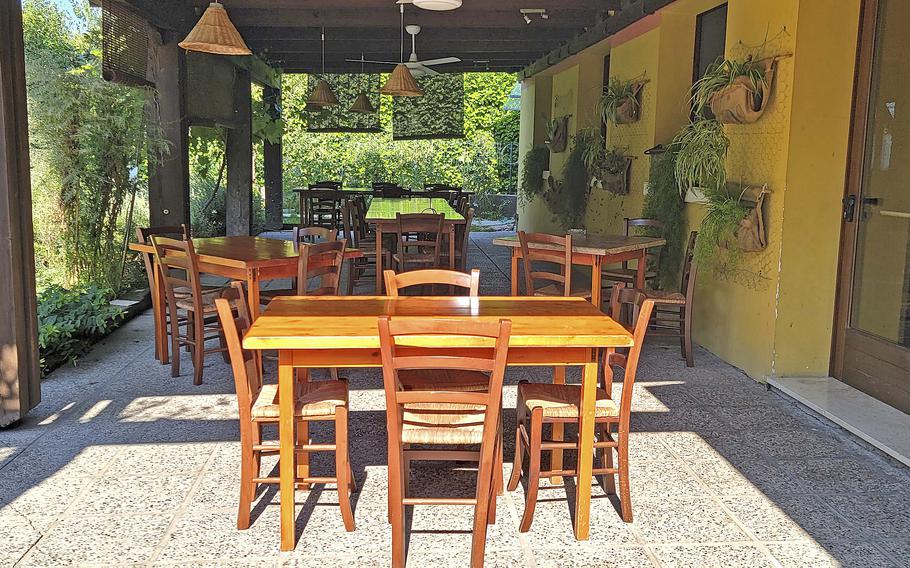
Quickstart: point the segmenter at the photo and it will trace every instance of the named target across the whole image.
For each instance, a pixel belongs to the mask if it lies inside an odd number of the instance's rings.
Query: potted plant
[[[608,86],[604,91],[599,103],[601,118],[604,123],[611,121],[615,124],[626,124],[634,122],[640,119],[641,106],[640,95],[644,82],[640,80],[626,81],[615,78],[610,78]]]
[[[703,201],[701,195],[711,190],[723,187],[726,181],[725,162],[729,141],[721,124],[715,120],[701,118],[691,122],[678,133],[671,144],[670,149],[676,154],[675,175],[680,194],[688,201]]]
[[[696,116],[703,117],[707,115],[707,109],[721,123],[743,124],[756,122],[763,113],[769,99],[774,59],[754,60],[750,57],[742,61],[731,59],[721,59],[709,65],[703,77],[693,84],[691,102]]]
[[[584,163],[590,177],[590,186],[597,186],[619,195],[625,195],[629,193],[628,175],[632,159],[621,150],[616,148],[608,149],[599,129],[588,128],[581,131],[576,135],[578,141],[582,146],[582,151]]]
[[[545,142],[551,152],[558,153],[565,151],[568,141],[568,127],[569,115],[555,118],[547,122],[547,139]]]

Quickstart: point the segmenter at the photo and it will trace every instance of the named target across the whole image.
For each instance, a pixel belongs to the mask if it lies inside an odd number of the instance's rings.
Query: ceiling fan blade
[[[390,65],[398,65],[400,62],[382,61],[371,60],[351,59],[345,59],[346,62],[363,63],[377,64]]]
[[[447,57],[441,58],[415,62],[422,65],[427,66],[434,65],[438,65],[461,62],[461,59],[457,57]]]
[[[408,4],[412,4],[413,2],[413,0],[397,0],[396,3],[397,5]]]
[[[418,64],[411,68],[419,71],[421,76],[435,76],[440,74],[440,73],[432,69],[421,64]]]

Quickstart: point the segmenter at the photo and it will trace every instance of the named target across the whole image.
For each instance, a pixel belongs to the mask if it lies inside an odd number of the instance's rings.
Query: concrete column
[[[250,235],[252,226],[252,142],[251,125],[252,121],[251,100],[251,79],[248,71],[238,68],[236,72],[234,84],[234,127],[228,130],[226,147],[227,167],[226,220],[226,231],[228,236]]]

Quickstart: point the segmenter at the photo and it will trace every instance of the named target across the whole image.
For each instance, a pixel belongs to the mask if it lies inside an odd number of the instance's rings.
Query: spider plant
[[[748,85],[753,97],[753,104],[756,108],[760,106],[763,89],[767,89],[764,66],[750,58],[743,61],[721,58],[708,66],[703,77],[696,81],[692,88],[691,103],[696,116],[705,116],[706,109],[710,109],[711,100],[716,93],[727,87],[732,86],[738,77],[747,77]]]
[[[677,183],[680,194],[683,197],[690,188],[705,188],[709,190],[716,190],[723,187],[726,181],[725,168],[726,153],[730,143],[721,124],[717,120],[707,119],[698,119],[691,122],[678,133],[671,144],[671,150],[677,153],[675,170]]]
[[[695,250],[695,261],[704,266],[712,266],[718,259],[718,250],[722,247],[727,248],[726,260],[728,268],[736,268],[743,252],[735,244],[735,235],[740,223],[749,211],[747,207],[742,204],[739,196],[731,196],[722,189],[706,191],[707,201],[705,205],[707,212],[701,223]]]
[[[625,172],[628,158],[622,150],[615,148],[608,149],[600,130],[595,128],[586,128],[576,133],[576,143],[581,144],[584,164],[591,177],[603,181],[607,175],[618,175]]]
[[[640,112],[641,104],[638,98],[639,85],[635,82],[621,80],[617,78],[610,78],[608,86],[604,91],[599,102],[600,113],[602,122],[606,123],[610,121],[617,123],[618,110],[620,106],[628,102],[632,106],[633,114],[637,116]]]

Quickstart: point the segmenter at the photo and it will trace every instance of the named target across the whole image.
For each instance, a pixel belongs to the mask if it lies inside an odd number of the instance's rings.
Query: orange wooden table
[[[504,297],[348,297],[284,297],[273,300],[245,336],[243,346],[248,349],[274,349],[279,351],[280,471],[281,550],[292,550],[295,546],[295,520],[294,509],[296,458],[294,449],[297,434],[293,417],[295,368],[380,367],[378,316],[387,314],[393,318],[420,318],[433,317],[483,321],[512,320],[512,328],[508,360],[510,365],[583,366],[583,387],[579,429],[578,479],[576,485],[575,534],[578,539],[588,539],[593,454],[595,397],[598,378],[598,350],[632,346],[632,337],[626,329],[584,299],[576,298]],[[463,348],[466,356],[476,344],[455,345],[450,338],[437,336],[416,339],[413,348],[446,346]],[[301,457],[302,475],[309,475],[308,457]]]
[[[632,236],[615,236],[611,235],[601,236],[591,235],[573,236],[573,264],[592,267],[591,283],[592,303],[596,306],[601,306],[602,299],[601,280],[602,266],[632,260],[637,260],[636,288],[644,288],[646,268],[645,256],[648,248],[666,245],[666,240],[659,238]],[[517,236],[494,238],[493,244],[511,248],[511,294],[516,297],[519,293],[519,261],[523,256]],[[534,244],[530,247],[545,248],[556,248],[550,245]]]
[[[193,238],[193,244],[198,256],[200,272],[246,282],[249,304],[254,318],[258,316],[260,309],[260,281],[297,277],[298,246],[292,241],[248,236]],[[164,323],[166,305],[164,289],[155,273],[156,289],[152,291],[156,333],[160,353],[167,353],[167,337]],[[152,244],[132,243],[129,249],[145,254],[155,254]],[[345,259],[363,257],[362,252],[357,249],[347,249]]]

